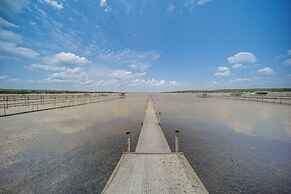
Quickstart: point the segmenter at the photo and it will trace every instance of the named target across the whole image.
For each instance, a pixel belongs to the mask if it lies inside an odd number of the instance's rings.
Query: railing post
[[[130,131],[128,131],[126,132],[127,138],[127,152],[130,152]]]
[[[175,152],[179,152],[179,131],[177,128],[175,131]]]
[[[160,118],[161,112],[156,112],[156,114],[158,119],[159,125],[160,123]]]

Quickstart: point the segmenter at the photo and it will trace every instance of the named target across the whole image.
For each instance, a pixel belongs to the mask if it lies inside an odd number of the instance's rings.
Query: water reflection
[[[264,136],[275,138],[290,138],[290,123],[288,115],[291,115],[291,106],[273,104],[257,102],[241,101],[221,99],[206,99],[196,98],[196,94],[170,94],[168,95],[157,95],[156,97],[159,101],[158,106],[163,108],[164,112],[172,114],[174,116],[178,119],[191,119],[196,122],[211,125],[218,125],[216,124],[224,125],[233,131],[247,135]],[[168,106],[170,102],[171,106]]]
[[[291,116],[289,115],[285,115],[285,116],[281,118],[282,126],[283,124],[283,129],[285,130],[289,137],[291,137],[291,121],[289,117]]]
[[[61,193],[67,193],[72,191],[81,192],[95,192],[100,193],[118,161],[120,156],[126,147],[125,132],[129,130],[132,132],[132,143],[133,149],[136,144],[140,129],[140,123],[143,118],[147,95],[133,94],[128,94],[126,98],[111,101],[107,101],[67,108],[14,116],[5,118],[1,118],[0,133],[0,192],[48,193],[52,192]]]
[[[161,94],[155,96],[159,111],[162,112],[161,124],[165,135],[173,151],[174,148],[174,129],[180,128],[181,149],[196,172],[210,193],[291,193],[291,148],[290,123],[291,107],[287,105],[270,104],[266,103],[234,100],[218,99],[205,99],[197,98],[195,94]]]
[[[1,118],[0,133],[0,193],[7,193],[21,192],[26,193],[69,193],[73,191],[77,193],[91,192],[100,194],[126,146],[124,133],[129,130],[132,132],[132,145],[134,150],[139,134],[148,94],[128,94],[125,99],[103,102],[68,108]],[[185,153],[188,160],[211,193],[237,193],[241,192],[252,193],[265,193],[269,191],[280,193],[291,193],[291,175],[291,122],[289,118],[291,114],[290,106],[246,101],[236,101],[221,99],[201,99],[192,94],[158,94],[154,96],[158,110],[162,112],[161,119],[162,127],[170,146],[174,147],[174,138],[173,129],[177,128],[181,129],[181,148]]]

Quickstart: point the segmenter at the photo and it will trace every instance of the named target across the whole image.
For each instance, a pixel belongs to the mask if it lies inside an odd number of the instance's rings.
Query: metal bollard
[[[177,128],[175,131],[175,152],[179,152],[179,131]]]
[[[156,112],[156,115],[159,123],[160,125],[160,120],[161,112]]]
[[[128,131],[126,132],[127,138],[127,152],[130,152],[130,131]]]

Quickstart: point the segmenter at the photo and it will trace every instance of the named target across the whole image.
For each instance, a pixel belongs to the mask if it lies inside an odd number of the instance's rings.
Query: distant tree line
[[[100,91],[79,91],[61,90],[45,90],[27,89],[0,89],[0,94],[66,94],[83,93],[115,93],[117,92]]]
[[[162,92],[165,93],[233,93],[250,92],[266,91],[271,92],[291,92],[291,88],[251,88],[249,89],[227,89],[209,90],[186,90],[178,91]]]

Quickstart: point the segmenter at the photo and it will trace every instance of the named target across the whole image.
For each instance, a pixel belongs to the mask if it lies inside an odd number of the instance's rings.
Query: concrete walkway
[[[171,152],[167,142],[159,124],[154,107],[154,103],[152,97],[150,97],[146,109],[145,117],[136,149],[136,152],[125,152],[122,156],[110,178],[102,193],[119,193],[123,194],[134,193],[208,193],[204,186],[188,162],[182,152]]]
[[[167,142],[160,126],[159,123],[154,107],[154,103],[151,97],[150,97],[147,105],[144,119],[143,124],[139,138],[136,149],[136,152],[141,153],[171,153],[171,151]]]

